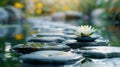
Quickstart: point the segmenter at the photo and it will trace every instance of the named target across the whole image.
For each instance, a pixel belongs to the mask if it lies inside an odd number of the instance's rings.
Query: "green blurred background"
[[[65,13],[71,11],[73,12],[73,14],[64,19],[65,23],[71,23],[77,25],[91,25],[97,28],[98,29],[98,33],[104,37],[104,38],[109,40],[111,46],[120,46],[120,4],[120,0],[0,0],[0,15],[1,17],[2,15],[1,13],[3,8],[6,10],[8,10],[10,16],[9,19],[3,19],[3,21],[0,21],[0,64],[3,67],[20,67],[20,65],[17,60],[16,62],[16,57],[20,55],[14,53],[8,52],[5,51],[6,47],[6,44],[11,44],[10,48],[17,44],[24,43],[27,41],[25,40],[28,34],[34,33],[36,31],[29,30],[30,26],[30,25],[27,20],[29,20],[29,18],[43,18],[47,16],[52,16],[56,13],[60,13],[58,12]],[[5,33],[2,32],[5,32],[4,28],[11,27],[11,26],[16,27],[16,25],[21,26],[16,30],[19,30],[19,32],[11,36],[12,35],[3,35],[5,36],[1,35]],[[77,20],[73,18],[74,12],[78,12],[80,13],[82,18],[78,20]],[[19,12],[14,13],[14,8],[13,11],[8,8],[13,7],[14,7],[17,12],[17,10],[21,11]],[[19,16],[22,18],[15,19],[13,19],[17,17],[15,16]],[[8,32],[13,32],[13,30],[12,28],[8,29],[11,30]],[[0,19],[0,20],[2,19],[0,16]],[[15,14],[20,13],[17,15]],[[60,16],[57,17],[61,17],[61,14]],[[72,16],[72,21],[71,19]],[[5,22],[6,21],[8,22]]]

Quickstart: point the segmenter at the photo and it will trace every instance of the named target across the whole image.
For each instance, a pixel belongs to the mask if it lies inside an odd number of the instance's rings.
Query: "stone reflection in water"
[[[64,65],[52,65],[48,64],[42,65],[37,65],[27,64],[23,64],[22,62],[21,67],[64,67]]]
[[[12,58],[11,53],[5,53],[4,56],[5,54],[5,58],[11,58],[11,56]]]
[[[11,58],[12,57],[10,51],[11,47],[11,43],[7,42],[5,42],[5,50],[4,48],[5,53],[5,55],[4,53],[5,58]]]
[[[5,52],[10,52],[11,47],[11,43],[7,42],[5,44]]]
[[[81,67],[114,67],[114,64],[113,64],[109,62],[110,63],[98,62],[88,62],[83,64],[82,63]]]
[[[110,62],[114,64],[114,67],[120,67],[120,58],[119,57],[117,58],[113,58],[104,60],[103,62]]]

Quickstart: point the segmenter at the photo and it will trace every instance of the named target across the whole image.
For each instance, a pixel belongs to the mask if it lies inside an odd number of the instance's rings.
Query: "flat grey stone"
[[[66,43],[66,45],[67,45],[74,49],[83,47],[92,46],[108,46],[109,42],[108,44],[108,41],[104,40],[98,40],[100,41],[96,40],[98,41],[88,42],[78,42]]]
[[[120,62],[118,61],[120,61],[120,57],[116,58],[111,58],[97,59],[90,59],[93,61],[87,61],[83,63],[80,64],[79,62],[78,66],[81,65],[83,67],[119,67],[120,66]]]
[[[78,36],[74,35],[64,35],[63,38],[68,39],[74,39]]]
[[[113,47],[101,46],[98,46],[94,47],[85,47],[80,49],[79,53],[82,53],[83,55],[83,56],[91,58],[107,58],[120,57],[120,48],[118,47]]]
[[[65,51],[69,51],[70,49],[70,47],[62,44],[54,44],[50,43],[45,45],[43,44],[42,43],[39,47],[39,45],[35,45],[35,47],[31,45],[33,44],[29,44],[26,46],[22,45],[24,44],[19,44],[13,47],[12,50],[18,53],[20,53],[25,54],[37,51],[48,50],[54,50]]]
[[[64,33],[70,35],[74,35],[75,31],[70,30],[68,31],[64,31]]]
[[[73,63],[83,58],[81,57],[83,56],[69,52],[58,51],[48,50],[46,51],[40,51],[29,54],[24,55],[20,57],[20,59],[23,63],[32,64],[60,64]]]
[[[99,37],[79,37],[75,38],[78,42],[90,42],[94,41]]]
[[[66,65],[56,64],[33,64],[21,63],[21,67],[64,67]]]
[[[50,37],[46,36],[48,37],[32,37],[27,40],[29,42],[55,42],[59,43],[64,41],[65,39],[61,37]]]
[[[41,37],[45,36],[48,37],[46,36],[51,37],[60,37],[65,35],[62,33],[36,33],[38,34],[33,34],[37,36],[37,37]]]

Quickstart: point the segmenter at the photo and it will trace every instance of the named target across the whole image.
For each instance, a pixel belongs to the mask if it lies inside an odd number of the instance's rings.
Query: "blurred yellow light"
[[[33,0],[33,2],[38,2],[38,0]]]
[[[41,14],[42,12],[42,10],[41,9],[37,9],[36,12],[37,14]]]
[[[15,34],[15,39],[18,40],[24,39],[22,38],[24,37],[23,34],[17,34],[16,36]]]
[[[22,3],[16,2],[14,5],[14,7],[22,9],[20,8],[24,8],[24,5]]]
[[[29,10],[30,15],[31,14],[34,14],[34,10],[30,9],[32,10]]]
[[[42,8],[43,7],[43,3],[39,2],[40,3],[37,3],[36,7],[38,8]]]
[[[28,33],[31,35],[37,33],[38,33],[38,31],[32,30]]]
[[[65,10],[65,11],[70,9],[70,7],[69,6],[65,6],[64,5],[63,10]]]
[[[78,4],[79,3],[78,0],[73,0],[74,3]]]
[[[51,10],[52,13],[56,12],[56,10],[57,9],[53,8]]]

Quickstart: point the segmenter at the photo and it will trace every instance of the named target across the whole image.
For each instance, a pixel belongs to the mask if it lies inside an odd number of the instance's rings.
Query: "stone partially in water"
[[[106,41],[94,41],[92,42],[79,42],[67,43],[65,44],[67,45],[74,49],[83,47],[92,46],[108,46],[108,42]]]
[[[65,39],[61,37],[30,37],[32,38],[28,39],[28,42],[55,42],[60,43],[64,41]]]
[[[74,35],[74,32],[76,31],[69,30],[68,31],[64,31],[64,34],[73,35]]]
[[[79,63],[79,66],[81,66],[81,67],[120,67],[120,62],[119,62],[120,58],[118,57],[118,58],[91,59],[92,61],[87,61],[83,63]],[[90,59],[90,58],[89,59]]]
[[[102,62],[110,63],[114,64],[115,67],[120,67],[120,57],[116,58],[112,58],[106,59]]]
[[[75,38],[78,42],[91,42],[95,41],[98,37],[79,37]]]
[[[54,43],[56,44],[52,43],[47,43],[41,47],[40,50],[54,50],[65,51],[69,51],[71,48],[69,46],[62,44],[58,44]]]
[[[36,35],[36,37],[48,37],[46,36],[51,37],[60,37],[65,35],[62,33],[38,33],[33,35]]]
[[[41,44],[37,43],[39,44],[35,43],[31,44],[33,43],[25,45],[23,44],[19,44],[13,47],[12,50],[18,53],[26,54],[29,53],[37,51],[48,50],[54,50],[65,51],[69,51],[70,49],[70,47],[62,44],[55,44],[51,43],[47,44],[48,43],[44,44]]]
[[[55,51],[49,50],[51,51],[46,50],[48,51],[40,51],[29,54],[24,55],[20,57],[20,59],[23,63],[32,64],[53,64],[54,65],[58,64],[62,64],[71,63],[69,64],[74,63],[79,60],[82,59],[82,56],[80,55],[68,52],[59,51]]]
[[[83,64],[82,63],[81,67],[114,67],[114,64],[102,62],[87,62]]]
[[[74,39],[78,36],[74,35],[64,35],[63,38],[68,39]]]
[[[12,51],[23,54],[29,53],[37,51],[41,48],[42,44],[39,44],[35,43],[33,44],[21,44],[15,45],[12,49]]]
[[[83,56],[91,58],[107,58],[120,57],[120,48],[118,47],[113,47],[101,46],[98,46],[94,47],[85,47],[80,49],[79,53],[82,53],[83,55]]]

